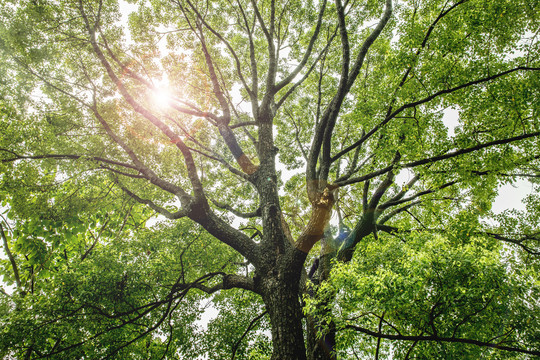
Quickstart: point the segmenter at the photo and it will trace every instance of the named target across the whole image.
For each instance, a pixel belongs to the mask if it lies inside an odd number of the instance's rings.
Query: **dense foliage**
[[[7,359],[179,359],[472,359],[528,359],[540,355],[540,180],[540,6],[536,1],[424,0],[308,1],[240,0],[4,0],[0,6],[0,226],[3,254],[0,260],[0,355]],[[491,209],[501,186],[525,182],[530,188],[521,208],[495,212]]]

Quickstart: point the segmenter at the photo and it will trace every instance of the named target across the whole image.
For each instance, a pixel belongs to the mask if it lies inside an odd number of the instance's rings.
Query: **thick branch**
[[[211,199],[212,203],[213,203],[218,207],[222,209],[226,210],[232,213],[236,216],[243,218],[249,218],[260,217],[262,213],[261,208],[258,208],[257,210],[250,212],[246,213],[239,211],[235,209],[231,206],[227,204],[219,202],[215,200]]]
[[[369,49],[382,32],[389,20],[392,14],[393,9],[392,4],[392,0],[386,0],[385,9],[383,15],[379,21],[377,25],[373,31],[364,42],[359,52],[348,76],[347,91],[348,92],[354,83],[359,73]]]
[[[319,159],[319,155],[322,148],[322,155],[318,177],[321,182],[315,185],[322,185],[327,179],[330,166],[334,160],[331,156],[331,141],[335,124],[343,101],[346,95],[350,90],[358,75],[368,51],[374,42],[379,36],[389,20],[392,13],[392,0],[387,0],[385,10],[376,27],[366,39],[361,47],[351,70],[348,70],[348,38],[347,38],[344,15],[340,0],[336,0],[342,45],[343,61],[339,87],[334,97],[326,109],[321,120],[317,125],[315,129],[315,134],[309,156],[309,160],[307,165],[306,178],[308,186],[308,196],[313,197],[317,189],[313,188],[313,182],[317,177],[317,163]]]
[[[379,185],[375,191],[367,207],[367,211],[374,211],[377,207],[382,197],[393,183],[395,175],[393,171],[389,171],[386,177]],[[399,162],[401,155],[398,150],[395,156],[392,163],[395,164]]]
[[[312,211],[308,223],[298,238],[295,244],[296,248],[306,254],[310,251],[313,247],[323,236],[326,228],[330,220],[333,205],[335,201],[332,189],[326,187],[320,198],[312,202]]]

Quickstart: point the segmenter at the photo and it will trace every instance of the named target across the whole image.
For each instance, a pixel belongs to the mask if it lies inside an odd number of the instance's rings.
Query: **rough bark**
[[[302,320],[303,316],[300,301],[300,277],[307,254],[297,249],[287,235],[289,230],[283,220],[278,192],[275,165],[275,157],[277,150],[273,143],[271,118],[273,113],[262,105],[258,118],[261,136],[258,145],[258,150],[261,164],[251,178],[258,190],[261,207],[262,222],[264,231],[260,245],[260,257],[256,266],[255,291],[261,295],[266,306],[270,320],[273,346],[272,360],[306,360],[306,353]]]
[[[284,252],[275,256],[272,262],[268,262],[266,266],[262,266],[259,271],[260,275],[255,277],[256,290],[261,294],[270,318],[273,348],[272,360],[306,360],[306,349],[304,341],[304,331],[302,323],[303,314],[300,302],[300,272],[296,269],[303,264],[304,254],[297,250],[290,244]]]
[[[266,293],[263,297],[270,317],[273,348],[272,360],[302,360],[306,359],[306,354],[302,322],[302,310],[299,301],[299,296],[297,286],[285,283],[283,280],[273,278],[265,280]]]

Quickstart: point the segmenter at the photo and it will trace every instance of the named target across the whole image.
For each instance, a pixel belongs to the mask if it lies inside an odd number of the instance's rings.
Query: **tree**
[[[498,187],[525,178],[538,185],[540,153],[538,3],[529,1],[348,1],[200,0],[140,1],[127,26],[121,15],[128,3],[111,0],[5,1],[1,8],[2,139],[1,144],[3,211],[1,233],[6,256],[2,268],[5,282],[15,284],[16,292],[2,295],[3,355],[21,358],[196,358],[202,351],[215,358],[327,359],[352,357],[443,358],[524,358],[540,354],[538,312],[539,199],[537,189],[528,196],[526,211],[490,212]],[[206,298],[221,312],[201,340],[196,322]],[[167,221],[146,226],[155,213]],[[452,110],[460,115],[450,125],[445,117]]]

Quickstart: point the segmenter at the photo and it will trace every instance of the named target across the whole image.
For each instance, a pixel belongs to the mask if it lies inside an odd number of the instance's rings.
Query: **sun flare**
[[[168,108],[171,104],[173,96],[172,90],[170,89],[168,79],[164,79],[160,80],[154,82],[155,85],[150,94],[150,99],[154,106],[158,108],[163,110]]]
[[[154,104],[158,107],[163,109],[168,107],[170,105],[171,101],[171,93],[169,89],[157,89],[152,92],[152,100]]]

